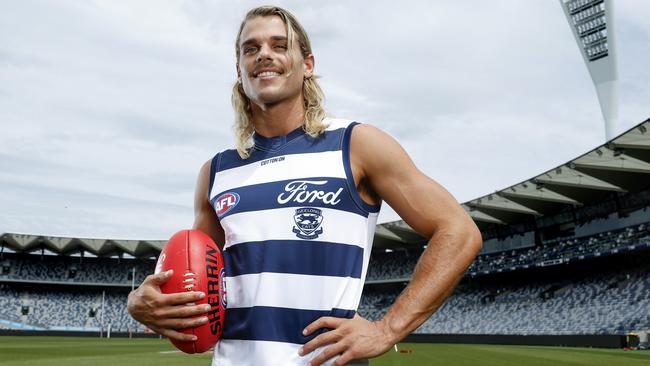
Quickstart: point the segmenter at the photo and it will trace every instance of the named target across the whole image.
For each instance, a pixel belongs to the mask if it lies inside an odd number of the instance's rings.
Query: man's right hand
[[[205,304],[197,305],[192,304],[206,296],[203,292],[192,292],[168,294],[163,294],[159,287],[172,276],[172,270],[147,276],[142,284],[128,295],[127,309],[134,319],[148,327],[157,333],[172,339],[183,341],[191,341],[196,340],[195,336],[182,333],[177,330],[199,326],[208,322],[208,317],[194,317],[206,313],[210,310],[210,305]]]

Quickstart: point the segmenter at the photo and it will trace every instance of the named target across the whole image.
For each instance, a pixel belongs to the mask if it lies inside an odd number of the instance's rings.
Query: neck
[[[252,112],[252,120],[256,133],[262,136],[267,137],[283,136],[296,129],[304,124],[304,110],[302,93],[300,93],[294,98],[277,103],[260,105],[251,102]]]

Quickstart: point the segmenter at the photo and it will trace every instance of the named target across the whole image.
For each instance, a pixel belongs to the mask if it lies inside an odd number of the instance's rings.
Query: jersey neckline
[[[281,148],[291,141],[305,134],[303,127],[304,126],[300,126],[286,135],[270,137],[265,137],[256,133],[253,135],[255,146],[262,149],[271,150],[276,150]]]

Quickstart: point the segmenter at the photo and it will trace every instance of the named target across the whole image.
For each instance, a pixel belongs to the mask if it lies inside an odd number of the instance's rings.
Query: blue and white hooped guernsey
[[[301,330],[321,316],[352,318],[359,304],[369,260],[374,232],[380,205],[369,205],[362,200],[356,189],[349,161],[351,132],[356,123],[338,119],[326,119],[327,129],[320,137],[312,138],[300,128],[284,136],[268,138],[255,135],[255,147],[248,159],[242,160],[235,150],[227,150],[217,154],[212,161],[209,199],[217,214],[225,233],[224,258],[226,271],[227,309],[223,337],[215,348],[212,366],[274,365],[305,365],[323,350],[317,350],[304,357],[298,355],[299,348],[320,333],[304,337]]]

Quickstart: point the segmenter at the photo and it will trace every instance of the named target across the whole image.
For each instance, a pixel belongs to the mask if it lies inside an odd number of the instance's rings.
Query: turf
[[[175,366],[210,365],[211,354],[195,355],[186,355],[176,351],[167,340],[151,339],[108,339],[61,337],[20,337],[0,336],[0,365],[7,366],[82,366],[116,366],[120,365],[153,366]],[[419,344],[405,344],[398,345],[402,349],[411,349],[412,353],[397,353],[392,350],[380,357],[371,361],[371,366],[414,366],[427,365],[468,366],[472,365],[491,366],[586,365],[593,366],[608,365],[625,366],[650,365],[650,352],[578,348],[477,345]]]
[[[25,365],[36,366],[40,365],[63,366],[91,365],[104,366],[132,365],[143,366],[182,365],[210,365],[210,355],[186,355],[178,353],[159,353],[174,350],[173,346],[166,340],[152,339],[110,339],[63,337],[13,337],[5,336],[0,338],[0,365]]]
[[[410,344],[406,343],[398,345],[400,349],[412,349],[411,353],[404,354],[391,351],[381,357],[371,361],[372,366],[440,365],[451,366],[469,366],[473,365],[488,366],[561,366],[570,365],[601,366],[625,366],[650,365],[650,352],[640,351],[625,351],[617,349],[576,348],[566,347],[512,346],[490,345],[443,344]]]

